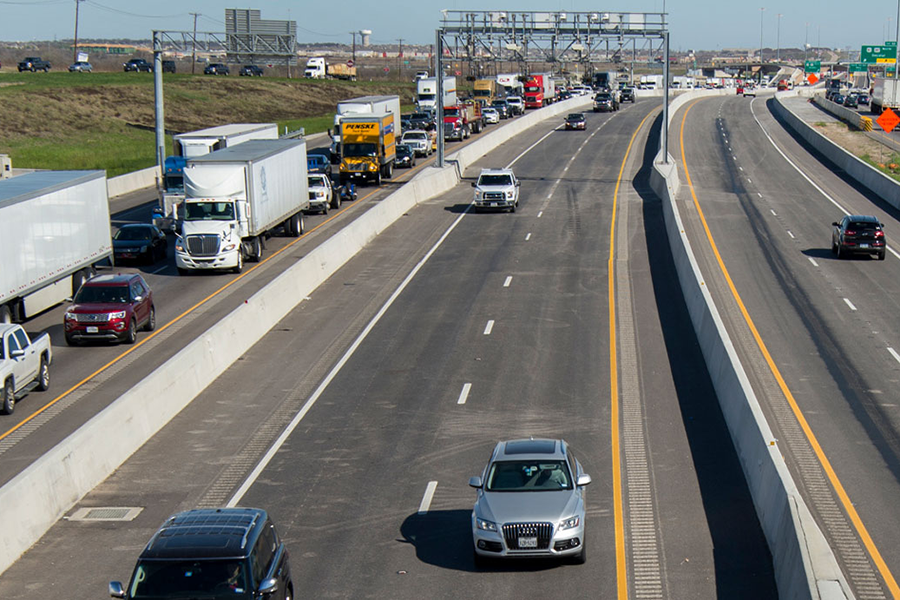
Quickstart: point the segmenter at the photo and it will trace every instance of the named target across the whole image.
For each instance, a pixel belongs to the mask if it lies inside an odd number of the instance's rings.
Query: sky
[[[863,44],[876,44],[895,39],[899,0],[868,0],[862,13],[851,10],[853,5],[845,0],[758,0],[752,3],[721,0],[511,0],[484,5],[478,0],[423,0],[376,2],[371,0],[303,1],[250,0],[244,6],[207,0],[156,0],[149,2],[110,0],[79,0],[79,38],[105,38],[150,39],[152,30],[190,30],[193,26],[192,12],[200,13],[198,31],[224,32],[224,8],[259,8],[263,19],[286,19],[298,21],[298,42],[351,42],[350,30],[371,29],[373,44],[396,44],[399,37],[407,44],[432,44],[435,30],[440,24],[440,9],[464,10],[476,7],[480,10],[554,11],[668,12],[672,50],[719,50],[725,48],[759,48],[761,38],[766,48],[803,47],[803,43],[856,50]],[[76,0],[0,0],[0,41],[28,41],[73,38]]]

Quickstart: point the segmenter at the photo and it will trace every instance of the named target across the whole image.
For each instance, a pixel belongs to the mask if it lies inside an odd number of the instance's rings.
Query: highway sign
[[[352,59],[348,59],[346,63],[347,67],[352,68],[354,65],[355,64],[353,60]]]
[[[896,45],[892,46],[881,46],[863,45],[861,49],[860,61],[866,63],[880,63],[894,64],[896,61]]]
[[[815,74],[811,73],[807,76],[807,80],[810,86],[811,85],[815,85],[819,80],[819,79]]]
[[[883,45],[886,46],[895,47],[897,46],[897,42],[895,41],[885,41]]]
[[[848,68],[850,73],[866,73],[868,70],[868,65],[865,63],[851,63]]]
[[[885,132],[890,133],[900,122],[900,118],[890,108],[886,108],[876,121],[882,128]]]
[[[821,60],[806,60],[804,63],[804,73],[817,73],[821,71]]]

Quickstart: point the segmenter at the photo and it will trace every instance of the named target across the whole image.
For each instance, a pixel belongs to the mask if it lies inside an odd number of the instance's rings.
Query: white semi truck
[[[109,258],[112,252],[109,205],[105,171],[39,171],[0,181],[0,238],[7,249],[0,268],[0,324],[23,321],[71,297],[95,271],[95,266]]]
[[[416,104],[420,112],[437,110],[436,100],[437,98],[437,77],[428,77],[417,80],[417,89]],[[443,102],[442,106],[453,106],[458,103],[456,78],[452,76],[445,76],[443,82]]]
[[[303,212],[309,208],[306,147],[305,140],[254,140],[188,160],[184,170],[185,189],[184,214],[181,234],[176,241],[175,256],[178,273],[185,274],[191,270],[229,270],[241,272],[245,260],[258,261],[262,258],[265,238],[276,228],[282,227],[286,235],[296,237],[304,233]]]
[[[159,186],[159,206],[154,212],[153,223],[165,231],[175,231],[179,220],[178,208],[184,198],[183,170],[187,159],[202,156],[214,151],[254,139],[278,139],[278,126],[274,123],[241,123],[224,125],[173,135],[173,156],[166,157],[162,181]]]
[[[341,122],[345,116],[358,116],[393,113],[395,125],[400,123],[400,103],[399,96],[365,96],[342,101],[337,104],[337,111],[334,118],[334,127],[332,131],[333,153],[340,154],[337,145],[341,140]]]
[[[871,111],[876,114],[880,114],[886,109],[896,110],[900,109],[900,81],[893,78],[879,77],[875,82],[870,102]]]

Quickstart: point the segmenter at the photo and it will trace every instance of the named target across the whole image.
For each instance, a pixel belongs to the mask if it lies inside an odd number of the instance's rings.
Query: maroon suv
[[[151,290],[139,273],[129,274],[103,275],[92,278],[83,284],[75,296],[73,304],[67,309],[64,318],[65,337],[67,344],[74,345],[80,342],[93,340],[120,341],[130,344],[135,342],[137,329],[152,331],[156,326],[155,313]]]

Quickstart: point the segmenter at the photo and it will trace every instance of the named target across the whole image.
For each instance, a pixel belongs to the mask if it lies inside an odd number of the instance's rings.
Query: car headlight
[[[77,318],[74,312],[71,312],[67,311],[64,316],[65,320],[70,321],[75,321],[78,319]]]
[[[511,191],[507,191],[506,194],[506,196],[508,199],[512,199],[514,195],[515,194]]]
[[[370,164],[369,163],[368,168],[371,171],[375,171],[377,167],[376,166],[375,164]]]
[[[229,244],[224,247],[223,250],[224,251],[226,252],[234,250],[236,246],[235,244]]]
[[[111,320],[120,319],[124,319],[126,315],[126,311],[119,311],[117,312],[112,312],[108,313],[108,319]]]
[[[498,531],[498,527],[496,523],[483,519],[476,517],[476,525],[478,529],[488,531]]]
[[[323,191],[316,191],[315,193],[317,198],[324,198],[325,196],[325,192]]]
[[[477,199],[481,199],[483,194],[484,193],[480,190],[477,190],[477,188],[475,192],[475,198]]]
[[[566,530],[571,529],[577,527],[580,523],[580,516],[574,516],[560,522],[557,530]]]
[[[142,253],[146,252],[148,248],[149,247],[145,245],[140,247],[139,252]]]
[[[184,252],[184,244],[182,239],[178,238],[175,243],[175,250],[178,252]]]

